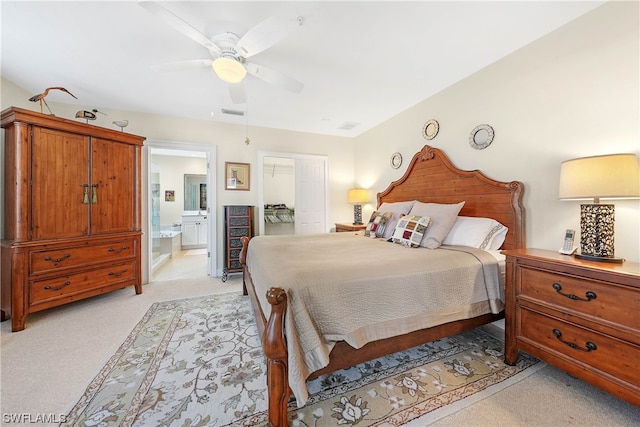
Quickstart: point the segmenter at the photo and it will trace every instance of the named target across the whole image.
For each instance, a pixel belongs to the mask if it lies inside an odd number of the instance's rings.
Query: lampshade
[[[635,154],[614,154],[581,158],[565,161],[561,165],[559,192],[559,198],[565,200],[583,200],[594,199],[597,204],[600,198],[614,199],[621,198],[640,198],[640,176],[638,160]]]
[[[212,67],[219,78],[228,83],[240,83],[246,75],[247,72],[245,68],[241,63],[234,59],[225,57],[216,58],[212,63]]]
[[[566,161],[561,164],[559,195],[560,199],[567,200],[588,200],[593,199],[593,203],[581,203],[580,226],[581,235],[580,240],[581,253],[574,256],[591,261],[622,263],[623,259],[614,256],[614,228],[615,206],[611,204],[600,204],[600,199],[613,199],[636,198],[640,197],[640,174],[638,160],[634,154],[614,154],[608,155],[580,158]]]
[[[365,203],[369,202],[369,195],[367,190],[362,188],[353,188],[348,191],[348,202],[356,204]]]

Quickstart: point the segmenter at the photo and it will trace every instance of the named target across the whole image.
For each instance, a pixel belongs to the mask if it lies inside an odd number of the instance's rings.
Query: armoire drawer
[[[546,351],[563,353],[571,360],[579,361],[631,384],[640,385],[640,346],[621,340],[532,311],[519,307],[520,322],[521,328],[518,332],[518,338]]]
[[[632,310],[625,309],[619,301],[624,301],[630,307],[640,307],[640,293],[635,290],[623,286],[608,284],[589,279],[529,268],[521,267],[521,286],[520,295],[526,298],[534,299],[548,305],[554,305],[564,312],[571,310],[599,318],[611,323],[628,326],[634,329],[640,329],[640,316]]]
[[[93,245],[87,245],[58,249],[36,250],[30,252],[29,269],[31,275],[47,273],[66,268],[70,268],[107,261],[131,258],[136,255],[136,249],[135,240],[125,240]]]
[[[34,305],[43,303],[60,298],[70,296],[105,287],[122,282],[130,281],[136,278],[136,264],[134,260],[130,262],[102,268],[84,271],[63,276],[47,279],[30,281],[30,286],[29,301],[30,305]]]

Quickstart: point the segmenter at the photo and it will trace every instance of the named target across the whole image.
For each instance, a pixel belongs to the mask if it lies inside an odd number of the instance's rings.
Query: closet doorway
[[[215,163],[215,150],[209,146],[193,144],[148,141],[148,184],[149,188],[148,233],[149,263],[148,268],[150,281],[157,281],[211,276],[215,276],[216,267],[215,192],[215,171],[211,170],[210,165]]]
[[[328,160],[326,156],[309,155],[294,153],[258,152],[258,184],[259,192],[258,227],[260,235],[271,234],[307,234],[327,232],[328,217],[328,169],[327,164]]]

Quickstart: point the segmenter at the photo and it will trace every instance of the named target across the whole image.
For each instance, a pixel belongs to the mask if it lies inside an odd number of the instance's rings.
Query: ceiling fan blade
[[[300,93],[304,87],[304,84],[284,74],[264,66],[253,63],[246,63],[245,66],[248,73],[262,80],[275,86],[280,87],[295,93]]]
[[[246,102],[246,96],[244,86],[242,82],[240,83],[229,83],[228,88],[231,99],[234,104],[241,104]]]
[[[212,41],[199,31],[183,20],[156,2],[150,1],[142,1],[138,4],[148,11],[158,16],[174,28],[193,40],[208,49],[220,54],[221,52],[218,46],[215,45]]]
[[[212,63],[212,59],[199,59],[197,60],[191,60],[174,62],[156,65],[152,66],[151,68],[157,71],[164,72],[176,71],[185,69],[190,68],[194,68],[211,67]]]
[[[244,34],[235,46],[236,52],[245,58],[255,55],[271,47],[281,40],[287,35],[287,31],[279,24],[276,18],[270,17],[253,27]]]

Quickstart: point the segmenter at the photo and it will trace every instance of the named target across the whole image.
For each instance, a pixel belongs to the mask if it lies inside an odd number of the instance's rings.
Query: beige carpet
[[[61,421],[60,414],[66,414],[80,398],[86,387],[114,353],[154,302],[222,292],[239,291],[241,287],[240,277],[231,277],[225,284],[218,278],[204,278],[152,283],[144,286],[144,294],[136,296],[132,288],[124,289],[105,295],[27,316],[26,330],[16,333],[10,333],[10,322],[3,322],[1,326],[0,379],[0,408],[2,425],[19,425],[8,421],[20,419]],[[438,426],[640,426],[640,409],[549,366],[497,393],[482,399],[470,406],[436,420],[421,421]],[[57,425],[56,421],[37,425]]]

